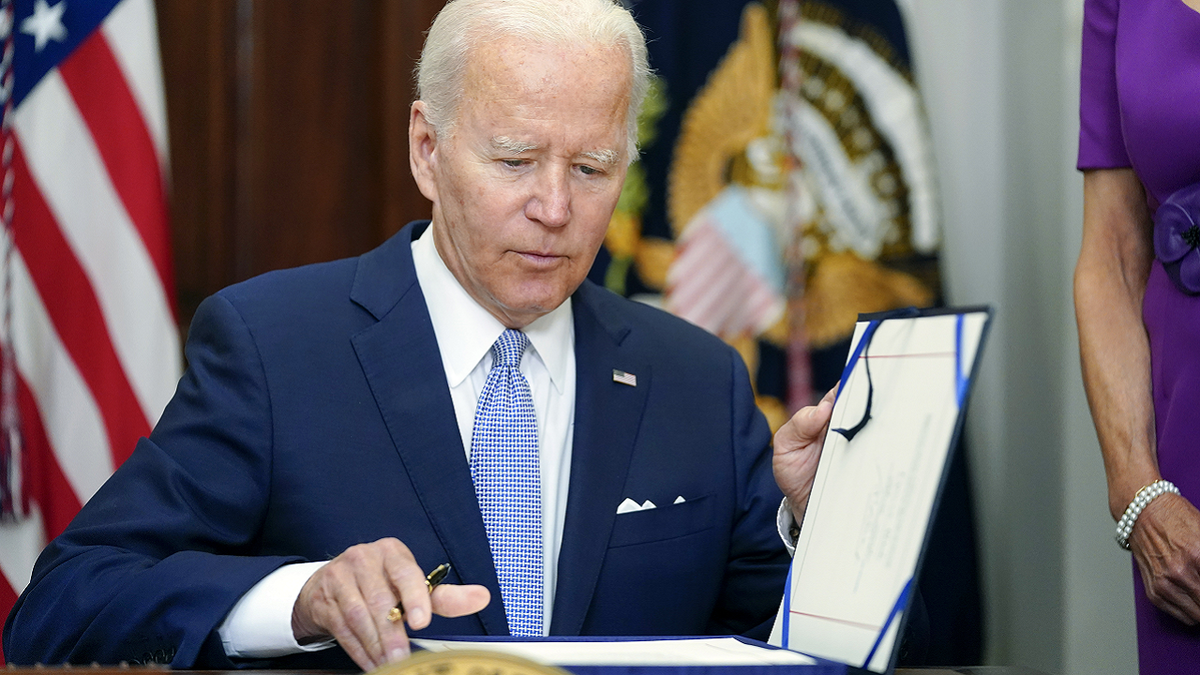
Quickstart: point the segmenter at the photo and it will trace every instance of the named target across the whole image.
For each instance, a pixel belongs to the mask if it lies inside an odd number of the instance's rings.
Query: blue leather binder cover
[[[843,664],[811,656],[818,663],[810,665],[688,665],[684,666],[580,665],[566,663],[554,664],[576,675],[812,675],[846,675],[858,671]],[[583,637],[553,636],[542,638],[522,638],[506,636],[471,636],[467,637],[429,637],[424,639],[449,641],[490,642],[604,642],[668,640],[679,641],[693,638],[677,636],[632,636],[628,637],[608,636],[587,636]],[[740,642],[767,650],[781,649],[756,640],[739,636],[730,636]],[[718,636],[694,636],[696,640],[709,639]]]

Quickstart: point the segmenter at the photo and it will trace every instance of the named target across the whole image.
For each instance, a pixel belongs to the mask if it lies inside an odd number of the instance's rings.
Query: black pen
[[[430,595],[433,591],[446,577],[451,568],[450,563],[443,563],[435,568],[426,576],[425,582]],[[387,617],[390,622],[394,623],[402,620],[404,616],[403,608],[400,604],[390,610]]]

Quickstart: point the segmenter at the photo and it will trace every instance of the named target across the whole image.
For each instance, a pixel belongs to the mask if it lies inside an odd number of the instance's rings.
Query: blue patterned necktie
[[[471,443],[471,472],[496,569],[510,633],[515,636],[542,636],[543,563],[540,479],[536,418],[529,384],[519,369],[521,358],[530,340],[521,331],[506,329],[492,346],[494,361],[478,400]]]

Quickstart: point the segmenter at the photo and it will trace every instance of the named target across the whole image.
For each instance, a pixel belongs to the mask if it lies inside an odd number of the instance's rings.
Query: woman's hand
[[[1153,500],[1141,513],[1130,537],[1129,542],[1143,580],[1147,596],[1157,607],[1189,626],[1200,623],[1200,512],[1186,499],[1178,495],[1167,493]]]

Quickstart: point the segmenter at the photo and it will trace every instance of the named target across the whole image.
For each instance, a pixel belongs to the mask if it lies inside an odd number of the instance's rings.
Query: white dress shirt
[[[551,623],[558,559],[565,517],[574,426],[576,378],[573,317],[570,297],[562,305],[523,328],[532,345],[522,357],[520,370],[530,384],[537,421],[541,472],[543,548],[543,634],[547,634]],[[491,347],[506,327],[469,296],[443,262],[434,246],[432,224],[412,246],[414,268],[431,317],[463,445],[469,461],[475,408],[493,361]],[[305,582],[324,562],[287,565],[273,572],[244,594],[218,629],[227,655],[236,658],[264,658],[327,648],[333,641],[301,646],[295,641],[291,626],[292,608]]]

